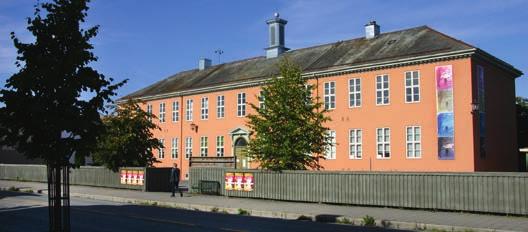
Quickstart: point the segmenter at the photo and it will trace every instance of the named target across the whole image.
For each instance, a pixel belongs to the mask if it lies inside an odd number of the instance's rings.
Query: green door
[[[249,161],[247,155],[247,142],[244,138],[240,138],[236,140],[234,148],[234,152],[236,157],[236,168],[239,169],[248,169],[249,167]]]

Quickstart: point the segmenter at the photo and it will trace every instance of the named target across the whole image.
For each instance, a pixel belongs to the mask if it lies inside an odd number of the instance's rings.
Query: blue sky
[[[101,25],[100,33],[93,41],[99,61],[93,65],[100,72],[117,80],[128,78],[130,82],[118,91],[120,97],[178,72],[197,67],[199,57],[211,57],[215,65],[219,60],[214,51],[222,48],[221,62],[230,61],[265,55],[263,48],[267,45],[267,30],[265,22],[276,12],[289,21],[286,27],[286,46],[293,49],[344,40],[363,36],[363,25],[374,18],[381,26],[382,32],[394,31],[417,26],[426,25],[480,48],[513,65],[524,73],[528,73],[528,60],[525,56],[528,52],[528,0],[509,0],[397,1],[305,0],[227,1],[201,0],[185,1],[159,0],[155,1],[139,0],[93,0],[90,4],[86,26]],[[0,85],[17,70],[14,64],[16,52],[9,37],[9,32],[14,31],[23,41],[32,41],[26,29],[26,17],[33,15],[34,0],[0,0]],[[516,80],[516,95],[528,97],[528,80],[525,74]]]

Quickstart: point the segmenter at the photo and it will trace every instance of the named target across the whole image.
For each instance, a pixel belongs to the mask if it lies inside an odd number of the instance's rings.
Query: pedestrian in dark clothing
[[[175,192],[177,191],[179,192],[181,197],[183,197],[183,194],[179,187],[180,173],[181,173],[179,168],[178,168],[176,163],[175,162],[172,169],[171,169],[169,181],[170,183],[172,193],[171,197],[173,197],[175,196]]]

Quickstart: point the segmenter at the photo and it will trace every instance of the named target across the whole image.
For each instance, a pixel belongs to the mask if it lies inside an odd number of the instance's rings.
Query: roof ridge
[[[359,37],[355,38],[349,39],[335,41],[333,42],[322,44],[306,47],[295,49],[289,50],[288,52],[300,51],[302,50],[315,48],[325,46],[331,45],[337,43],[343,43],[352,41],[357,40],[365,39],[365,37]],[[407,31],[416,29],[421,28],[431,28],[425,25],[421,25],[423,26],[419,26],[405,29],[393,31],[382,33],[379,35],[386,35],[403,32],[403,31]]]
[[[457,39],[434,29],[426,25],[422,26],[426,28],[431,31],[433,31],[432,32],[444,37],[453,41],[464,44],[466,46],[473,48],[479,48],[477,47],[472,45],[462,40]]]

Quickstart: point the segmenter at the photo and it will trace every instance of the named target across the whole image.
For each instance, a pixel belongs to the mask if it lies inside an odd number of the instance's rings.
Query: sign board
[[[236,173],[231,172],[227,172],[226,174],[225,172],[225,190],[232,191],[245,191],[249,192],[254,190],[254,184],[255,186],[253,173],[248,173],[234,172]]]
[[[120,172],[120,182],[121,184],[130,185],[143,185],[144,183],[144,170],[130,169],[121,169]]]

